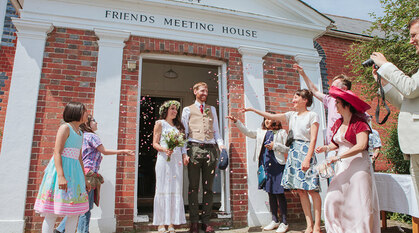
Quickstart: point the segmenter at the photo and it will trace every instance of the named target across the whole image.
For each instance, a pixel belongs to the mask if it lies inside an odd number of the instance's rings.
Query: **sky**
[[[379,16],[383,16],[383,8],[382,8],[379,0],[301,0],[303,1],[317,10],[322,13],[333,14],[333,15],[344,16],[352,18],[362,19],[366,20],[373,21],[373,20],[368,13],[373,12]]]

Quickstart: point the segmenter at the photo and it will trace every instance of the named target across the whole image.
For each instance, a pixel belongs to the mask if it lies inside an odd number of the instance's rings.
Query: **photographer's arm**
[[[387,61],[383,54],[376,52],[374,52],[371,56],[375,63],[380,67],[377,72],[386,80],[397,89],[398,92],[406,98],[411,99],[419,97],[419,74],[415,74],[414,76],[410,77],[406,75],[393,64]]]

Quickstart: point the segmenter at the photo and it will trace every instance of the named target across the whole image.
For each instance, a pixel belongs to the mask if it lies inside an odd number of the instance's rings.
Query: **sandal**
[[[163,228],[159,228],[158,231],[160,233],[165,233],[166,231],[165,227],[161,227]]]
[[[169,227],[168,230],[169,233],[176,233],[175,229],[173,227]]]

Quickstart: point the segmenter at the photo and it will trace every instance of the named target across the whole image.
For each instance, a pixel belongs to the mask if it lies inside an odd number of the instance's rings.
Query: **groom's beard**
[[[206,102],[207,98],[207,96],[205,95],[198,95],[198,97],[199,101],[204,102],[202,103]]]

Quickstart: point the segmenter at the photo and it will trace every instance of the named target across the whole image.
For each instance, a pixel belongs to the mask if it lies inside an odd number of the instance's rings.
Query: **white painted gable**
[[[327,27],[330,23],[330,19],[323,15],[315,11],[315,10],[299,0],[227,0],[168,0],[166,1],[177,2],[198,6],[202,6],[228,10],[233,12],[264,16],[276,19],[284,19],[301,22],[318,24],[323,22]]]

